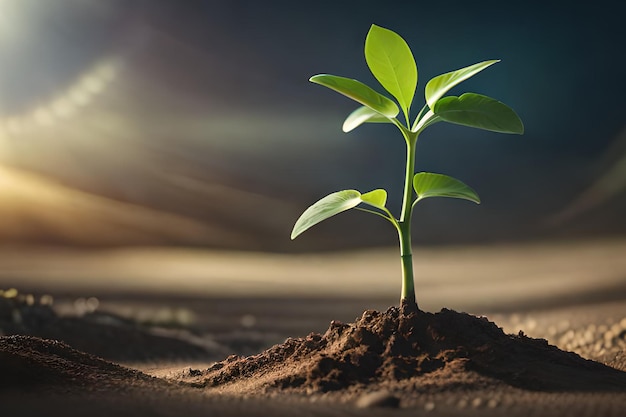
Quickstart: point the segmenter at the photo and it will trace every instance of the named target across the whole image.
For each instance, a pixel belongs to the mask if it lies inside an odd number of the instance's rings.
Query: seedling
[[[401,305],[417,306],[415,295],[411,240],[411,219],[414,207],[418,202],[431,197],[448,197],[468,200],[480,204],[479,196],[473,189],[459,180],[443,174],[427,172],[415,172],[415,156],[418,137],[428,127],[439,122],[445,122],[497,132],[522,135],[524,129],[522,121],[510,107],[492,98],[474,93],[465,93],[459,96],[444,96],[450,89],[499,61],[491,60],[482,62],[432,78],[425,86],[425,103],[411,124],[410,112],[417,85],[418,75],[417,68],[412,52],[404,39],[393,31],[372,24],[365,41],[365,58],[371,72],[384,88],[395,98],[396,102],[357,80],[326,74],[311,76],[310,81],[340,93],[363,105],[351,113],[343,124],[343,132],[349,132],[364,123],[387,123],[395,125],[400,131],[406,143],[406,168],[400,217],[396,218],[386,207],[387,193],[383,188],[364,193],[351,189],[336,192],[324,197],[305,210],[296,222],[291,235],[292,240],[309,228],[334,215],[353,208],[380,216],[389,221],[397,230],[399,239],[402,271]],[[401,109],[404,123],[398,117]]]

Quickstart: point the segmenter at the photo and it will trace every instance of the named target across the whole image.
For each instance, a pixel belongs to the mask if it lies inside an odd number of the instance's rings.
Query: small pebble
[[[98,298],[94,297],[90,297],[85,300],[85,307],[87,311],[88,312],[92,313],[96,311],[99,305],[99,301]]]
[[[398,408],[400,403],[400,399],[396,396],[386,391],[378,391],[365,394],[358,399],[355,405],[360,408],[370,408],[379,407],[394,408]]]
[[[424,406],[424,410],[427,411],[431,411],[435,409],[435,403],[431,401],[428,401]]]
[[[474,408],[478,408],[479,407],[482,405],[482,398],[478,397],[472,401],[472,405]]]

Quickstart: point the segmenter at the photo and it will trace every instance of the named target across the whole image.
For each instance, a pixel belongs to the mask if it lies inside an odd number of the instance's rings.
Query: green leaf
[[[361,200],[365,203],[385,211],[385,207],[387,199],[387,192],[383,189],[377,189],[361,195]]]
[[[392,123],[390,119],[377,112],[366,106],[363,106],[358,108],[349,115],[346,119],[343,124],[342,130],[347,133],[364,123]]]
[[[425,88],[425,97],[428,105],[432,110],[435,104],[445,93],[458,84],[499,61],[500,60],[491,60],[482,62],[454,71],[437,76],[431,79],[427,84]]]
[[[363,194],[356,190],[344,190],[333,193],[321,199],[306,209],[296,222],[292,231],[291,236],[292,240],[313,226],[335,215],[353,208],[362,203],[365,203],[382,210],[386,211],[385,207],[387,196],[387,192],[382,189],[377,189],[370,192]]]
[[[417,67],[412,52],[404,39],[394,32],[376,25],[372,25],[367,35],[365,43],[365,55],[366,61],[372,73],[385,89],[395,97],[406,114],[408,114],[415,92],[418,78]]]
[[[445,121],[466,126],[502,133],[522,134],[524,131],[524,126],[518,115],[508,106],[492,98],[483,95],[472,93],[465,93],[459,97],[453,96],[444,97],[437,101],[433,109],[435,114]]]
[[[418,196],[417,201],[425,198],[434,197],[449,197],[469,200],[479,204],[481,200],[474,190],[462,182],[452,177],[441,174],[424,172],[416,173],[413,179],[413,186]]]
[[[296,222],[292,231],[291,236],[292,240],[311,227],[330,217],[355,207],[362,202],[360,192],[356,190],[345,190],[333,193],[321,199],[306,209]]]
[[[387,117],[394,118],[399,112],[397,105],[390,99],[382,95],[366,85],[357,80],[326,74],[319,74],[309,78],[311,82],[321,85],[336,91],[378,112]]]

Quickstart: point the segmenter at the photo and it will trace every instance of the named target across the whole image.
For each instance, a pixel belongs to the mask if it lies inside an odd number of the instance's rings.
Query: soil
[[[607,391],[626,392],[626,373],[605,365],[585,359],[574,353],[560,350],[543,339],[530,338],[523,334],[509,335],[488,319],[446,309],[434,314],[403,306],[403,311],[394,306],[383,313],[372,310],[367,311],[354,323],[333,322],[324,334],[311,333],[305,338],[288,340],[257,355],[246,357],[231,356],[203,371],[190,369],[184,376],[184,380],[204,387],[222,387],[223,392],[255,393],[273,391],[284,391],[302,394],[341,392],[342,396],[356,397],[366,390],[381,390],[430,393],[451,390],[485,388],[501,385],[536,391]]]
[[[523,332],[508,334],[487,318],[445,309],[433,314],[404,306],[402,310],[393,307],[384,312],[367,310],[351,324],[333,321],[324,333],[312,333],[302,338],[290,338],[252,356],[231,355],[216,363],[213,358],[236,348],[186,337],[181,332],[159,333],[158,329],[112,313],[98,312],[66,316],[58,313],[49,305],[20,294],[0,298],[0,328],[5,335],[0,337],[0,400],[9,415],[112,415],[189,415],[292,415],[295,406],[301,415],[388,415],[392,408],[394,415],[408,415],[419,408],[433,415],[524,415],[531,410],[536,415],[586,415],[621,416],[626,405],[626,365],[624,349],[620,348],[603,364],[560,349],[543,339],[527,337]],[[182,361],[207,363],[200,367],[185,367]],[[615,340],[621,340],[621,333],[617,332]]]
[[[0,337],[0,390],[25,391],[37,391],[43,390],[62,391],[78,387],[87,387],[98,390],[125,389],[142,382],[157,382],[150,377],[138,371],[129,369],[104,360],[95,356],[77,350],[62,342],[30,336],[14,335]]]
[[[112,360],[123,361],[148,360],[173,360],[205,358],[212,348],[217,353],[221,353],[217,347],[192,343],[161,330],[159,335],[150,326],[145,326],[116,314],[96,311],[90,311],[77,315],[59,315],[48,302],[36,301],[32,295],[20,294],[12,289],[8,296],[0,297],[0,330],[5,334],[33,335],[40,338],[63,341],[79,350]]]

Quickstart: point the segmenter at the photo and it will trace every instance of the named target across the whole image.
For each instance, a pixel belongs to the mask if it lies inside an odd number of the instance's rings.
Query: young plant
[[[418,137],[428,127],[439,122],[447,122],[501,133],[522,134],[524,129],[521,120],[511,108],[492,98],[474,93],[465,93],[458,96],[444,96],[453,87],[499,61],[489,60],[437,76],[430,80],[425,87],[425,104],[411,123],[410,112],[417,85],[418,76],[417,67],[411,51],[404,39],[390,30],[372,24],[365,41],[365,58],[371,72],[384,88],[395,98],[396,102],[357,80],[326,74],[311,76],[310,81],[341,93],[362,105],[351,113],[343,124],[343,132],[349,132],[364,123],[387,123],[395,125],[401,133],[406,143],[406,165],[402,206],[398,219],[386,208],[387,192],[383,189],[377,189],[363,194],[356,190],[344,190],[333,193],[316,202],[305,211],[296,222],[291,235],[292,240],[314,225],[341,212],[354,208],[383,217],[395,227],[399,238],[402,272],[401,306],[417,307],[415,295],[411,241],[411,218],[415,204],[429,197],[452,197],[480,203],[479,197],[474,190],[459,180],[443,174],[426,172],[415,173],[415,156]],[[404,123],[398,117],[401,109]]]

